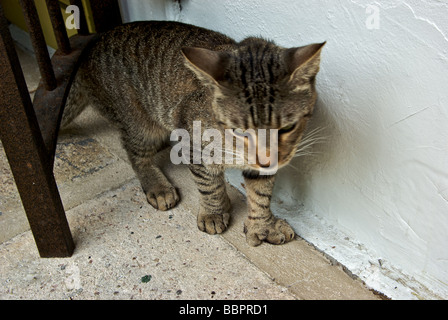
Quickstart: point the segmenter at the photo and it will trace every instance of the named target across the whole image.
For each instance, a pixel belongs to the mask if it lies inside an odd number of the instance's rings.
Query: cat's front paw
[[[159,185],[153,187],[146,191],[147,201],[156,209],[164,211],[168,210],[174,207],[178,203],[180,199],[177,192],[176,188],[169,186]]]
[[[294,231],[291,227],[285,220],[276,218],[272,216],[270,219],[266,220],[250,219],[249,217],[246,221],[244,225],[244,231],[246,235],[246,239],[247,243],[251,246],[256,246],[260,245],[264,241],[276,245],[284,244],[294,239],[295,235]]]
[[[229,225],[230,215],[229,213],[217,214],[202,214],[200,213],[197,218],[197,222],[198,228],[202,231],[212,235],[221,233],[225,231]]]

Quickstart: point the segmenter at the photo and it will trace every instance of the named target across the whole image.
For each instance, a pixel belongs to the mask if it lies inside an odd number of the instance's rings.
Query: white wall
[[[358,0],[265,0],[223,1],[181,0],[182,11],[174,1],[152,0],[121,0],[126,20],[173,19],[217,30],[240,40],[249,35],[259,35],[273,39],[280,45],[291,47],[328,40],[323,52],[321,71],[317,81],[320,94],[312,127],[325,127],[321,134],[327,139],[314,148],[314,155],[296,159],[291,166],[282,170],[277,184],[275,210],[277,214],[286,217],[300,235],[336,259],[374,288],[394,298],[448,298],[448,18],[448,5],[446,1],[428,0],[388,1],[374,2]],[[231,172],[228,177],[235,186],[239,185],[239,175]],[[377,8],[380,20],[371,20]],[[375,29],[375,22],[379,22],[379,29]],[[365,9],[372,3],[374,9]]]

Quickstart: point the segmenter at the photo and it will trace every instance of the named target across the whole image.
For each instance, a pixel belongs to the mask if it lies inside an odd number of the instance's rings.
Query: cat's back
[[[103,34],[92,48],[86,61],[90,70],[94,69],[98,71],[119,74],[129,72],[135,75],[151,71],[158,71],[163,72],[170,68],[178,68],[183,62],[180,48],[187,46],[194,46],[212,49],[222,46],[234,44],[233,40],[223,34],[192,25],[177,22],[165,21],[142,21],[125,24]]]
[[[139,105],[151,112],[155,112],[154,117],[163,118],[170,114],[175,106],[190,92],[195,92],[198,88],[197,80],[191,71],[187,69],[181,49],[187,46],[194,46],[211,49],[225,50],[234,45],[234,40],[220,33],[191,25],[177,22],[161,21],[145,21],[124,24],[101,35],[86,56],[78,73],[78,80],[82,83],[82,87],[88,89],[98,100],[107,101],[108,108],[116,109],[113,113],[121,112],[125,105]]]

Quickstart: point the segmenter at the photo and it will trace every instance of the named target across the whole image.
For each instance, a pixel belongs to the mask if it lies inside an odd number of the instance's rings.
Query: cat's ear
[[[228,54],[224,52],[220,52],[209,50],[204,48],[190,47],[185,47],[181,49],[183,54],[186,59],[186,63],[188,67],[194,71],[200,78],[214,82],[218,83],[224,79],[228,58]]]
[[[322,49],[326,42],[321,43],[317,43],[302,47],[288,49],[286,52],[286,60],[290,76],[290,80],[309,80],[314,78],[319,71],[320,61],[320,54]]]

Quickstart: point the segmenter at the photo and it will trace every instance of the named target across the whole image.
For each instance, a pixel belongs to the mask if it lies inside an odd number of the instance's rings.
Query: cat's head
[[[183,48],[182,51],[186,59],[186,65],[193,70],[201,81],[213,89],[215,99],[212,108],[217,123],[223,129],[234,129],[237,136],[239,132],[254,129],[256,133],[260,129],[278,129],[278,139],[277,144],[271,141],[265,150],[258,150],[259,157],[270,153],[270,149],[278,146],[278,154],[277,163],[278,167],[285,165],[293,158],[300,142],[307,122],[312,114],[317,96],[315,85],[315,79],[319,69],[321,51],[325,43],[311,45],[289,49],[280,47],[271,42],[258,38],[247,38],[229,51],[214,51],[202,48],[192,47]],[[251,166],[259,171],[270,164],[258,160]]]

